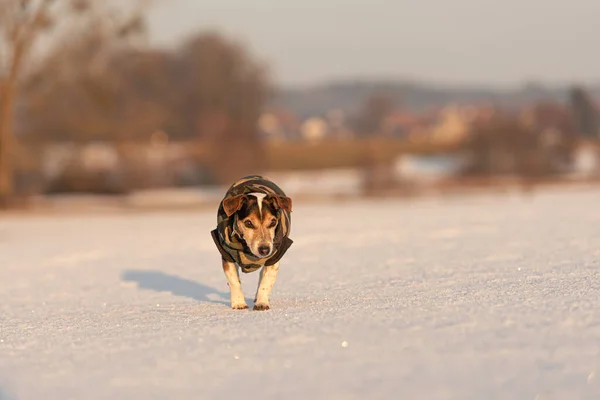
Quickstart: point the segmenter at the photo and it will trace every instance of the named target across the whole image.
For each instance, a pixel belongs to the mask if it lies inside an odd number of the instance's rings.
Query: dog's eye
[[[275,219],[273,219],[270,224],[269,227],[270,228],[275,227],[277,223],[277,220]]]
[[[244,223],[247,228],[254,229],[254,227],[253,223],[249,220],[245,221]]]

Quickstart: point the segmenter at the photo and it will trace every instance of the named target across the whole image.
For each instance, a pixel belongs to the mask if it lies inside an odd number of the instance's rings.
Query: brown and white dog
[[[230,288],[232,309],[246,309],[247,305],[242,290],[239,269],[245,274],[261,269],[260,279],[255,298],[254,310],[270,310],[270,296],[278,274],[280,260],[292,243],[290,237],[292,202],[279,187],[269,180],[260,176],[248,176],[233,184],[227,192],[219,207],[217,219],[217,228],[211,232],[214,241],[222,256],[223,269]]]

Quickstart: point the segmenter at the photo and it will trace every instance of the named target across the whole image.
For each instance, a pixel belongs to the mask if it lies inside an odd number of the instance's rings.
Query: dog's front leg
[[[228,282],[230,288],[231,302],[231,307],[234,309],[247,309],[248,307],[246,303],[244,295],[242,290],[238,267],[235,263],[233,263],[223,260],[223,269]]]
[[[254,310],[258,310],[262,311],[270,309],[269,301],[270,299],[270,295],[276,280],[279,268],[279,262],[275,264],[270,266],[264,266],[261,271],[259,284],[256,295],[255,300]]]

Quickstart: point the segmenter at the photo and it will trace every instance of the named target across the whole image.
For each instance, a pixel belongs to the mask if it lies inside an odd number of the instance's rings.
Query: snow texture
[[[284,259],[268,312],[229,309],[228,288],[209,232],[215,225],[217,211],[53,216],[3,216],[0,227],[0,398],[21,400],[116,399],[432,399],[600,399],[600,191],[592,189],[561,189],[525,196],[511,194],[408,201],[395,200],[295,205],[291,237],[296,241]],[[244,290],[251,308],[258,273],[243,276]]]

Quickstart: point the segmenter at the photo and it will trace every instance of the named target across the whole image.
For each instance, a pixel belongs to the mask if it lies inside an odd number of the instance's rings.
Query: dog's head
[[[292,211],[292,200],[286,196],[268,195],[261,193],[250,193],[227,198],[223,202],[223,209],[228,217],[230,217],[237,213],[236,228],[240,234],[253,255],[259,258],[266,258],[271,256],[274,250],[274,242],[276,230],[279,223],[279,210]]]

